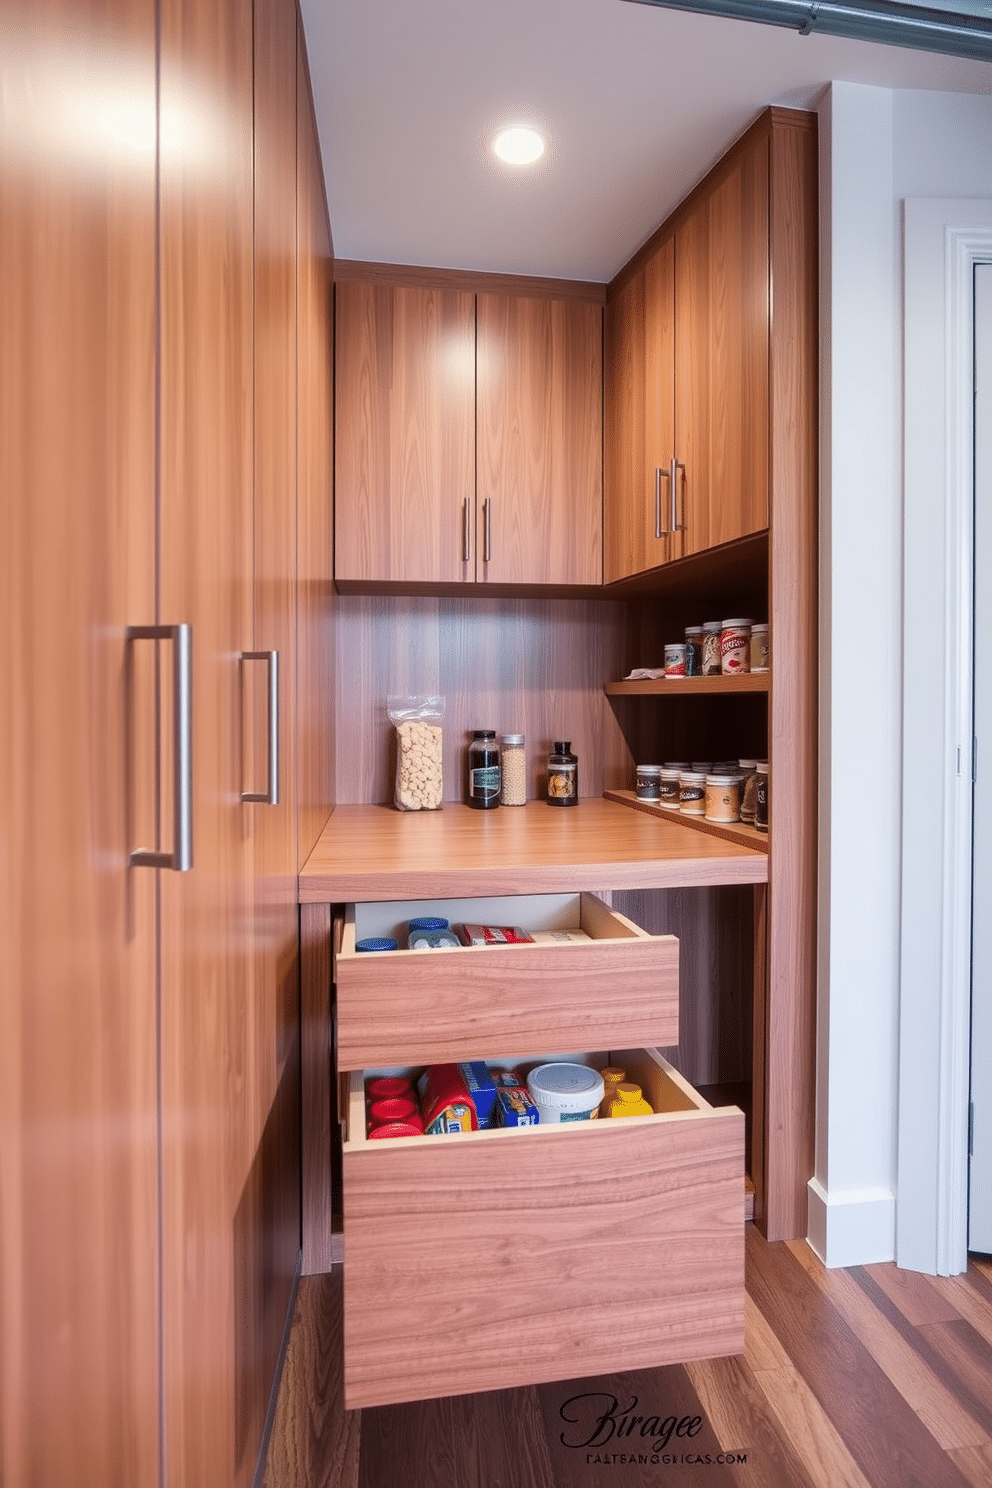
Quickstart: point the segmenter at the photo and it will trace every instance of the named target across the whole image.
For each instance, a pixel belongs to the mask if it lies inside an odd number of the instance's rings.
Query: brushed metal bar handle
[[[671,528],[672,533],[677,533],[684,530],[684,523],[680,524],[678,518],[678,503],[679,471],[684,474],[685,468],[683,464],[678,461],[677,457],[673,455],[670,465],[670,474]]]
[[[280,714],[279,691],[279,654],[277,650],[241,652],[241,662],[266,662],[268,679],[268,768],[266,788],[264,792],[241,792],[241,802],[253,802],[275,806],[279,804],[279,726]]]
[[[138,848],[128,854],[129,866],[161,867],[178,872],[189,871],[193,865],[192,824],[192,756],[191,741],[192,719],[192,628],[188,623],[169,626],[129,626],[126,631],[126,643],[147,640],[172,642],[174,652],[173,679],[173,847],[171,853]]]
[[[467,496],[463,501],[463,562],[467,564],[471,561],[471,515],[470,500]]]
[[[491,561],[492,545],[491,514],[491,498],[486,498],[484,502],[484,540],[483,557],[485,562]]]
[[[656,539],[660,539],[664,536],[668,535],[671,529],[667,526],[663,527],[662,522],[661,483],[662,479],[670,479],[670,472],[658,467],[655,471],[655,508],[656,526],[655,535]]]

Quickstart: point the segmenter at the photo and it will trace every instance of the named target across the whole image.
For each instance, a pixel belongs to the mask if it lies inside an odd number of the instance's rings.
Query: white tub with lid
[[[563,1062],[551,1062],[536,1067],[527,1077],[528,1090],[539,1112],[540,1124],[590,1119],[597,1113],[604,1096],[604,1081],[598,1071],[584,1064]]]

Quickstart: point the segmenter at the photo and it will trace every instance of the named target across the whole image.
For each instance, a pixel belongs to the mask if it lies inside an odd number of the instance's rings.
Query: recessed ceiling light
[[[504,129],[497,134],[493,142],[493,149],[497,156],[506,163],[514,165],[524,165],[534,163],[545,151],[545,141],[537,131],[529,127],[515,126]]]

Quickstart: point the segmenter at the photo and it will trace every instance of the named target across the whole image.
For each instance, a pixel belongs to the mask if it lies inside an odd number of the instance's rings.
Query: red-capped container
[[[409,1122],[386,1122],[371,1129],[368,1133],[369,1139],[385,1139],[423,1135],[422,1126],[416,1126]]]
[[[369,1108],[369,1122],[372,1126],[392,1122],[409,1122],[422,1127],[422,1122],[417,1105],[412,1099],[394,1097],[374,1101]]]
[[[400,1098],[416,1101],[411,1081],[404,1077],[377,1077],[368,1081],[366,1085],[366,1098],[371,1103],[381,1099]]]

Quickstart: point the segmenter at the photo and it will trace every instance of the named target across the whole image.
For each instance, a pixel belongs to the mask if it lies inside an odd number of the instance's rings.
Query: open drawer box
[[[651,936],[590,893],[487,899],[349,905],[335,942],[335,976],[337,995],[337,1068],[342,1071],[392,1064],[428,1064],[487,1057],[495,1048],[512,1058],[531,1056],[542,1049],[585,1048],[607,1041],[667,1047],[678,1044],[678,942],[673,936]],[[424,912],[444,915],[453,923],[521,925],[529,931],[580,927],[591,939],[569,943],[463,947],[444,951],[355,952],[356,941],[372,935],[404,936],[407,920]]]
[[[345,1405],[354,1408],[642,1368],[742,1351],[744,1323],[744,1116],[734,1107],[714,1109],[653,1049],[617,1049],[566,1058],[621,1065],[640,1086],[657,1114],[447,1136],[368,1140],[365,1134],[364,1076],[374,1071],[355,1071],[348,1077],[347,1128],[343,1152]],[[532,1057],[516,1067],[525,1071],[541,1060]]]

